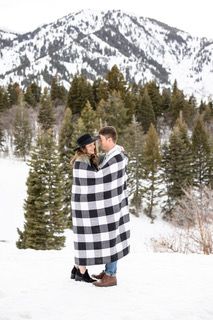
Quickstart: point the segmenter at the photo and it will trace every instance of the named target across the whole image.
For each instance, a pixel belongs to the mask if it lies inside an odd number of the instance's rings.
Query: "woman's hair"
[[[77,149],[74,155],[71,159],[70,163],[73,167],[73,165],[77,158],[83,155],[86,155],[86,148],[84,147]]]

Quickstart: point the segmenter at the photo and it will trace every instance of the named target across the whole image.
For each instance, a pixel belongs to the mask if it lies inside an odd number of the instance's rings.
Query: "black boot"
[[[74,266],[72,270],[71,269],[71,274],[70,278],[73,279],[75,279],[76,273],[78,269]]]
[[[81,281],[89,283],[95,282],[96,280],[91,278],[89,275],[87,268],[84,274],[81,274],[80,270],[78,268],[75,276],[75,280],[77,281]]]

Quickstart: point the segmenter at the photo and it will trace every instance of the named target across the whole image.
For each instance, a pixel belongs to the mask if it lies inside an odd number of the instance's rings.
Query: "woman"
[[[99,138],[97,137],[92,137],[88,134],[84,134],[77,139],[77,147],[73,150],[76,152],[71,162],[73,166],[76,161],[85,163],[92,167],[95,171],[98,169],[96,150],[95,141]],[[72,270],[71,273],[71,279],[75,279],[77,281],[82,281],[91,283],[97,280],[91,278],[89,275],[88,271],[85,266],[83,266],[75,265]],[[73,219],[74,227],[78,227],[78,219],[79,218],[75,217]]]

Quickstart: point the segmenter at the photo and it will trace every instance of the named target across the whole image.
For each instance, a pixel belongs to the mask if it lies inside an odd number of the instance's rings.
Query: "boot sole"
[[[106,287],[117,286],[117,282],[116,284],[106,285],[98,285],[98,283],[93,283],[93,285],[95,285],[97,287]]]

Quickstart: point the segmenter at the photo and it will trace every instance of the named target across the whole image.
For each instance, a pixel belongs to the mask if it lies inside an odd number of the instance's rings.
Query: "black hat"
[[[84,147],[84,146],[89,144],[99,139],[99,136],[92,137],[90,134],[85,134],[81,136],[77,139],[77,145],[74,150],[75,151],[79,149],[80,148]]]

